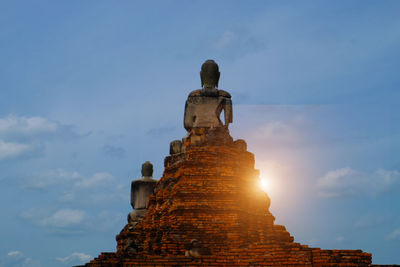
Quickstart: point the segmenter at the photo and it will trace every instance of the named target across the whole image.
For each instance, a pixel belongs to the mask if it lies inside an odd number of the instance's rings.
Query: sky
[[[102,252],[116,250],[115,237],[126,223],[126,216],[131,210],[129,199],[130,181],[140,178],[141,164],[149,159],[154,165],[154,179],[162,177],[164,157],[169,154],[169,142],[184,137],[183,119],[184,103],[190,91],[200,88],[199,68],[206,59],[214,59],[220,66],[221,76],[219,87],[231,93],[233,102],[233,122],[229,128],[234,139],[245,139],[263,179],[269,180],[268,194],[271,198],[271,210],[278,224],[284,225],[297,242],[327,249],[360,249],[373,254],[373,264],[400,264],[400,101],[400,1],[334,1],[166,1],[63,1],[0,1],[0,208],[2,212],[0,223],[0,266],[68,266],[85,263]]]

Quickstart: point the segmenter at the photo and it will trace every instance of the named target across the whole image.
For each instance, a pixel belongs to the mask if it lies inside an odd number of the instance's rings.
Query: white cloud
[[[94,214],[92,214],[88,211],[77,209],[67,209],[51,210],[44,208],[33,208],[23,212],[20,216],[23,219],[35,225],[43,228],[46,232],[67,235],[73,235],[91,232],[106,232],[118,228],[126,219],[127,214],[115,211],[116,210],[106,210],[98,211]]]
[[[105,232],[110,231],[117,228],[121,225],[121,222],[125,222],[127,214],[119,212],[117,212],[113,210],[104,210],[100,212],[99,212],[94,220],[92,220],[92,224],[89,226],[91,229],[95,229],[101,232]]]
[[[107,173],[96,173],[90,177],[81,179],[74,184],[77,187],[81,188],[85,188],[89,187],[105,185],[114,180],[114,177],[111,175]]]
[[[70,255],[65,257],[57,257],[56,260],[61,262],[67,265],[76,264],[82,264],[86,263],[90,261],[92,257],[90,255],[83,253],[79,252],[75,252]]]
[[[101,186],[108,185],[115,180],[111,174],[104,172],[95,173],[91,176],[87,177],[75,171],[70,171],[63,169],[58,169],[54,170],[51,170],[27,177],[24,180],[23,186],[27,188],[36,189],[43,189],[47,188],[51,186],[57,186],[61,185],[70,187],[71,191],[73,188],[78,189],[82,189],[92,187],[97,187]],[[73,197],[73,192],[69,191],[64,195],[63,199],[71,200],[71,197]]]
[[[43,226],[47,226],[61,228],[69,227],[74,226],[79,224],[84,220],[86,215],[84,211],[80,210],[64,209],[62,209],[55,212],[48,217],[41,220],[40,224]]]
[[[13,158],[25,153],[33,150],[35,146],[36,145],[11,142],[6,142],[0,139],[0,160],[8,158]]]
[[[286,144],[289,145],[294,143],[299,140],[299,134],[297,130],[292,126],[288,124],[281,121],[274,121],[263,125],[253,131],[251,138],[255,140],[268,140],[268,142],[277,144],[278,145]]]
[[[18,251],[11,251],[7,253],[7,256],[18,258],[20,258],[24,257],[22,252]]]
[[[317,180],[317,187],[319,196],[328,198],[333,197],[360,195],[368,195],[373,196],[387,191],[400,182],[400,173],[396,170],[389,170],[379,169],[373,173],[365,173],[347,167],[327,172],[324,176]]]
[[[311,128],[311,123],[304,116],[298,115],[294,115],[292,118],[276,119],[263,123],[259,123],[257,127],[253,127],[244,134],[244,138],[247,140],[251,140],[252,143],[258,144],[258,146],[265,148],[269,150],[274,149],[281,151],[285,149],[294,150],[292,149],[306,146],[308,147],[314,145],[319,140],[306,131]]]
[[[114,176],[106,172],[99,172],[87,177],[75,171],[68,171],[64,169],[58,169],[56,170],[51,170],[24,178],[21,182],[21,187],[27,189],[36,191],[37,190],[51,194],[58,203],[68,203],[68,207],[73,207],[77,208],[89,205],[97,205],[100,203],[108,203],[122,202],[129,203],[129,185],[123,185],[118,183]],[[43,209],[38,208],[25,211],[21,214],[21,217],[30,221],[37,225],[51,224],[57,217],[56,216],[51,218],[50,209]],[[49,218],[44,222],[39,218]]]
[[[29,188],[40,189],[46,188],[50,186],[57,185],[64,183],[69,183],[67,182],[75,181],[79,179],[83,179],[83,177],[77,172],[73,171],[69,171],[62,169],[58,169],[54,170],[51,170],[32,176],[26,178],[24,182],[24,186]]]
[[[33,208],[23,211],[20,216],[24,219],[27,220],[28,220],[35,224],[40,224],[40,221],[44,218],[48,216],[49,216],[49,212],[46,210],[42,208]]]
[[[20,214],[21,218],[35,225],[45,228],[46,231],[65,234],[77,234],[88,229],[102,231],[106,228],[116,223],[115,218],[119,220],[126,215],[110,216],[113,220],[104,218],[108,216],[105,216],[97,220],[96,216],[90,216],[90,212],[82,209],[82,207],[97,206],[101,203],[109,204],[117,202],[120,203],[129,203],[129,186],[123,185],[116,183],[116,179],[110,173],[100,172],[86,177],[77,172],[67,171],[63,169],[46,171],[44,174],[30,177],[23,183],[26,188],[41,189],[46,189],[46,193],[51,194],[56,201],[51,201],[38,207],[29,209],[24,211]],[[68,208],[64,207],[53,207],[58,203],[68,203]],[[49,187],[52,187],[50,191]]]
[[[353,188],[356,183],[356,181],[350,177],[358,173],[350,168],[342,168],[334,171],[330,171],[317,181],[317,186],[320,190],[319,192],[320,196],[327,197],[337,197],[345,194],[354,193]],[[351,183],[354,186],[348,187]]]
[[[214,42],[214,47],[217,49],[222,49],[226,47],[233,42],[237,38],[236,34],[231,31],[225,31],[215,43]]]
[[[0,160],[13,158],[30,153],[38,149],[43,148],[43,144],[51,137],[58,135],[62,136],[73,135],[77,135],[71,131],[71,127],[54,122],[41,117],[26,117],[13,115],[9,115],[0,119]]]
[[[39,261],[31,259],[32,258],[26,257],[21,251],[15,250],[17,251],[12,251],[8,252],[6,257],[4,257],[2,263],[5,264],[0,266],[15,267],[40,267],[41,265]]]
[[[241,27],[237,28],[235,26],[235,29],[225,30],[218,36],[216,38],[210,39],[210,49],[218,51],[221,56],[229,56],[229,58],[234,59],[240,58],[246,55],[260,52],[266,48],[266,41],[261,38],[253,33],[252,30]]]
[[[74,200],[75,200],[76,196],[75,193],[71,192],[66,192],[64,193],[57,199],[61,202],[70,202]]]
[[[81,227],[87,218],[86,212],[82,210],[76,209],[61,209],[54,211],[44,208],[33,208],[22,212],[21,217],[22,218],[29,221],[34,224],[40,226],[45,227],[50,230],[53,229],[69,228],[74,227]]]
[[[57,123],[53,122],[41,117],[21,117],[14,115],[7,115],[9,116],[0,119],[0,137],[5,138],[12,136],[16,137],[25,136],[39,135],[43,134],[52,133],[56,132],[59,127]]]
[[[396,229],[392,232],[387,235],[386,238],[388,240],[400,240],[400,228]]]

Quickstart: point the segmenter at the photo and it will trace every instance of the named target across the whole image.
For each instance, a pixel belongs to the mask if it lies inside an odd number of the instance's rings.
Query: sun
[[[271,187],[270,180],[265,177],[260,177],[260,185],[262,190],[267,193],[270,191]]]

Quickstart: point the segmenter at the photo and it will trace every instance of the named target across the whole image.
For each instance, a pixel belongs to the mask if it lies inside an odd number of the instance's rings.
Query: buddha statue
[[[153,165],[147,160],[142,166],[141,174],[142,172],[142,178],[138,180],[132,181],[131,186],[131,203],[133,210],[129,213],[128,218],[128,223],[134,226],[140,221],[142,220],[147,212],[148,206],[148,201],[150,196],[153,192],[154,185],[158,181],[152,178],[153,172]]]
[[[228,129],[229,123],[232,123],[232,106],[231,95],[226,91],[217,89],[220,76],[219,67],[213,60],[208,60],[202,65],[200,75],[201,79],[202,89],[192,91],[189,95],[185,105],[184,122],[184,128],[187,130],[188,134],[184,139],[183,145],[186,147],[192,145],[217,142],[220,143],[232,142]],[[221,121],[220,116],[223,110],[224,112],[224,122]]]

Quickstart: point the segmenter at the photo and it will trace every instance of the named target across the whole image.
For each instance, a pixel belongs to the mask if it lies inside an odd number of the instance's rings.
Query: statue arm
[[[135,188],[134,183],[133,181],[131,184],[131,205],[133,209],[135,205],[135,197],[134,195],[135,191],[134,193]]]
[[[190,104],[189,105],[187,100],[185,105],[184,120],[184,127],[188,132],[192,129],[193,125],[193,111]]]
[[[232,103],[231,99],[227,98],[224,102],[224,108],[225,122],[225,126],[228,126],[228,124],[233,122],[233,116]]]

